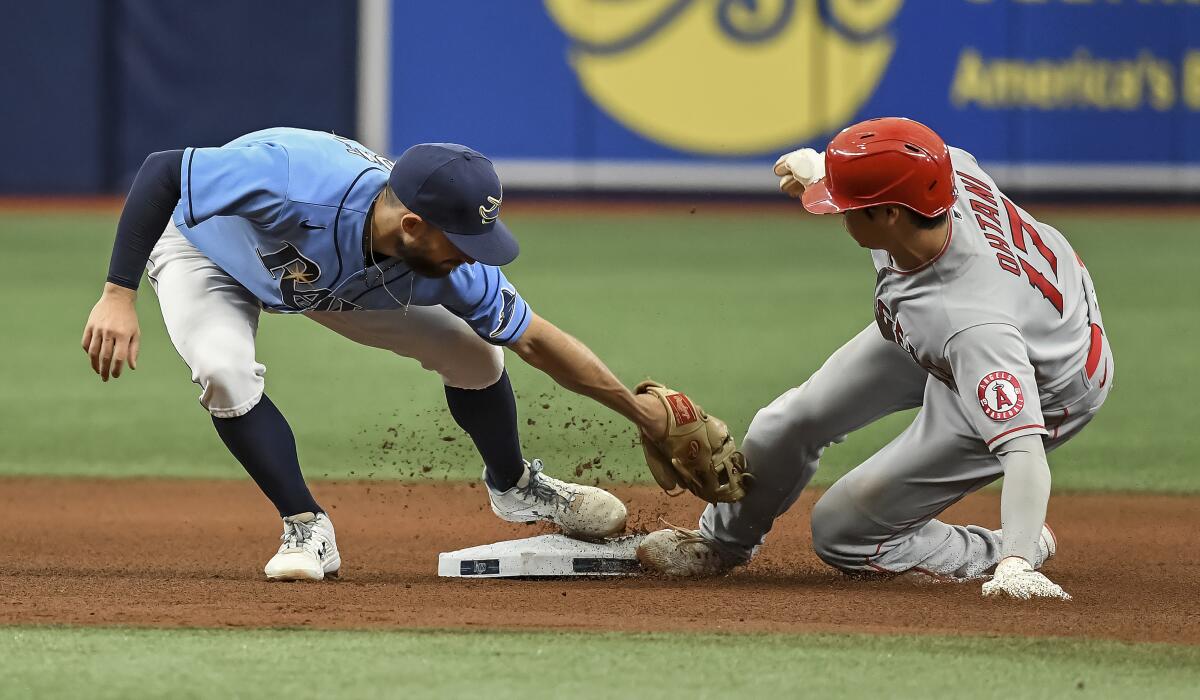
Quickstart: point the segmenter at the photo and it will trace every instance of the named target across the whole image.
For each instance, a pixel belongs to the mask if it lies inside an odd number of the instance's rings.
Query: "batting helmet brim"
[[[845,212],[848,207],[837,202],[828,187],[826,178],[822,178],[804,190],[801,201],[806,210],[814,214],[831,214]]]

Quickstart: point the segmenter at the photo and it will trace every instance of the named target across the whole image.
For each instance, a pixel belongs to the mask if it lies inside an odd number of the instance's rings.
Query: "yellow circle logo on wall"
[[[572,41],[570,62],[587,94],[603,109],[628,128],[663,145],[697,153],[731,155],[761,153],[806,140],[846,124],[872,94],[893,54],[895,42],[888,29],[904,0],[544,0],[550,15]]]

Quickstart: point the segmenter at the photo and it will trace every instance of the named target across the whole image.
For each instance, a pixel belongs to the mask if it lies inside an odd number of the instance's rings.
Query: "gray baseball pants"
[[[814,506],[811,522],[814,550],[823,561],[844,571],[901,573],[912,570],[938,576],[970,578],[986,575],[1000,560],[1000,538],[986,527],[943,524],[936,516],[963,497],[1002,476],[1001,464],[971,426],[958,395],[919,367],[904,350],[883,338],[872,324],[839,349],[806,382],[782,395],[755,415],[742,446],[756,481],[739,503],[709,505],[701,517],[700,530],[732,562],[746,562],[762,543],[776,518],[790,508],[816,471],[823,451],[852,432],[890,414],[910,408],[922,407],[912,424],[896,438],[833,485]],[[1112,386],[1111,380],[1102,386],[1082,372],[1069,389],[1080,398],[1064,409],[1043,415],[1052,433],[1044,440],[1047,452],[1069,440],[1089,422]]]

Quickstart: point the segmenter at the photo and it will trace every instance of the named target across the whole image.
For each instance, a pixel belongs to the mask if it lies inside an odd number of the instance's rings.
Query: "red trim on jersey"
[[[948,212],[947,217],[948,224],[946,240],[942,248],[934,257],[917,267],[910,270],[901,270],[889,265],[886,269],[901,275],[911,275],[919,272],[930,266],[946,253],[949,247],[953,232],[953,214]]]
[[[1105,365],[1105,371],[1099,385],[1101,389],[1104,387],[1108,378],[1109,370],[1109,364],[1106,360]]]
[[[1045,429],[1044,424],[1028,424],[1007,430],[995,436],[986,442],[986,445],[990,447],[993,443],[1003,437],[1012,433],[1027,429],[1036,428]]]
[[[1090,379],[1096,372],[1099,366],[1103,347],[1103,330],[1099,325],[1093,323],[1091,326],[1091,336],[1089,349],[1085,364],[1085,374]]]
[[[1063,410],[1063,414],[1057,421],[1054,427],[1054,431],[1050,438],[1055,440],[1058,436],[1061,428],[1070,417],[1069,409],[1065,408]]]

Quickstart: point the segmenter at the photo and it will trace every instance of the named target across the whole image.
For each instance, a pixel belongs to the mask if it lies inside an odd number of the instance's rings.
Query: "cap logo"
[[[500,207],[502,202],[502,197],[498,198],[488,195],[487,200],[491,205],[490,207],[480,206],[479,211],[482,223],[487,224],[493,223],[498,217]]]

